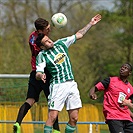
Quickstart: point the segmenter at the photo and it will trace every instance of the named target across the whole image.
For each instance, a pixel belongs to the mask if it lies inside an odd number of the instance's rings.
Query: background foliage
[[[110,3],[105,0],[94,1],[90,0],[49,0],[32,0],[34,1],[28,0],[1,0],[0,5],[0,74],[29,74],[31,70],[30,60],[31,56],[28,43],[28,39],[29,35],[34,30],[34,22],[38,17],[42,17],[46,19],[50,22],[50,19],[53,14],[57,12],[62,12],[66,15],[68,19],[68,23],[66,27],[62,29],[56,29],[52,27],[51,35],[50,35],[53,40],[71,35],[75,33],[89,22],[92,17],[98,13],[102,15],[102,20],[87,33],[82,40],[77,41],[76,44],[72,45],[69,50],[75,76],[75,78],[78,83],[81,96],[83,102],[92,102],[88,97],[88,92],[91,87],[97,82],[106,77],[120,74],[119,73],[119,68],[123,63],[128,62],[133,65],[133,0],[111,0]],[[8,89],[13,83],[13,87],[17,86],[17,93],[21,93],[22,91],[21,87],[17,84],[16,86],[16,81],[6,82],[4,80],[0,80],[0,90],[7,88],[10,93],[5,93],[8,98],[12,89]],[[24,88],[22,92],[26,94],[28,80],[22,81]],[[95,102],[102,102],[102,93],[98,93],[100,98]],[[133,74],[129,79],[133,85]],[[23,96],[21,100],[24,100],[25,96]],[[1,97],[5,95],[0,93]]]

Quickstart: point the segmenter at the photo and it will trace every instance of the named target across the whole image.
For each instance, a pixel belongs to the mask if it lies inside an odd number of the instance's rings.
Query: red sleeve
[[[32,55],[33,56],[35,56],[35,58],[38,54],[40,50],[39,46],[38,48],[37,45],[36,46],[35,41],[38,35],[35,30],[34,32],[32,32],[29,38],[29,43]]]
[[[98,91],[106,90],[105,89],[102,83],[100,81],[99,83],[94,86],[98,89]]]
[[[36,57],[38,54],[40,50],[39,46],[38,48],[37,45],[36,46],[35,41],[38,35],[36,31],[35,31],[31,33],[29,39],[29,44],[32,56],[31,58],[31,62],[32,70],[36,70]]]

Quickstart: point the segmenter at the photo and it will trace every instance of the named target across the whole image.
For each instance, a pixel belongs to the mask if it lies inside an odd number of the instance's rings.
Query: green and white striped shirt
[[[53,48],[49,49],[44,51],[44,50],[41,51],[36,58],[36,68],[37,68],[36,72],[44,72],[44,68],[46,67],[48,71],[49,71],[52,76],[50,83],[51,83],[55,84],[64,82],[68,80],[74,79],[73,72],[72,73],[72,68],[68,53],[68,48],[71,44],[75,43],[76,39],[76,37],[77,36],[73,35],[72,36],[60,39],[55,42]]]

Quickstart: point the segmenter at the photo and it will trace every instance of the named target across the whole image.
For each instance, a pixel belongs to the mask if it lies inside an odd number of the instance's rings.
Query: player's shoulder
[[[29,39],[29,43],[33,45],[34,44],[36,39],[38,35],[37,31],[34,31],[30,34]]]
[[[37,31],[32,31],[30,34],[30,36],[37,36],[37,34],[38,36]]]
[[[55,41],[54,44],[62,42],[63,43],[68,42],[75,39],[76,41],[75,35],[71,35],[71,36],[64,37]]]
[[[42,55],[46,52],[43,50],[42,50],[38,53],[38,55]]]
[[[129,88],[131,88],[133,92],[133,86],[128,80],[128,84]]]
[[[67,37],[63,37],[65,38],[61,38],[55,41],[54,43],[57,43],[62,41],[66,41],[67,39]]]
[[[42,49],[38,54],[36,58],[38,61],[38,59],[42,59],[44,56],[44,51]]]
[[[112,76],[114,77],[110,77],[111,82],[119,82],[120,80],[121,79],[117,76]]]
[[[60,39],[59,39],[54,42],[54,46],[61,45],[63,45],[65,43],[63,42],[67,40],[67,38],[62,38]]]

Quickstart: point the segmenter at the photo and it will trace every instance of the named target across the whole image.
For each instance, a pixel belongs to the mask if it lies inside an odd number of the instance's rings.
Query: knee
[[[35,99],[31,98],[29,98],[25,101],[31,106],[33,106],[34,102],[35,104]]]
[[[69,122],[75,124],[76,124],[76,123],[78,120],[79,109],[74,109],[72,110],[68,110],[69,118]]]
[[[54,123],[56,121],[57,117],[57,115],[51,114],[49,117],[52,123]]]
[[[75,117],[71,117],[70,120],[72,122],[76,123],[78,120],[78,116],[73,116]]]

